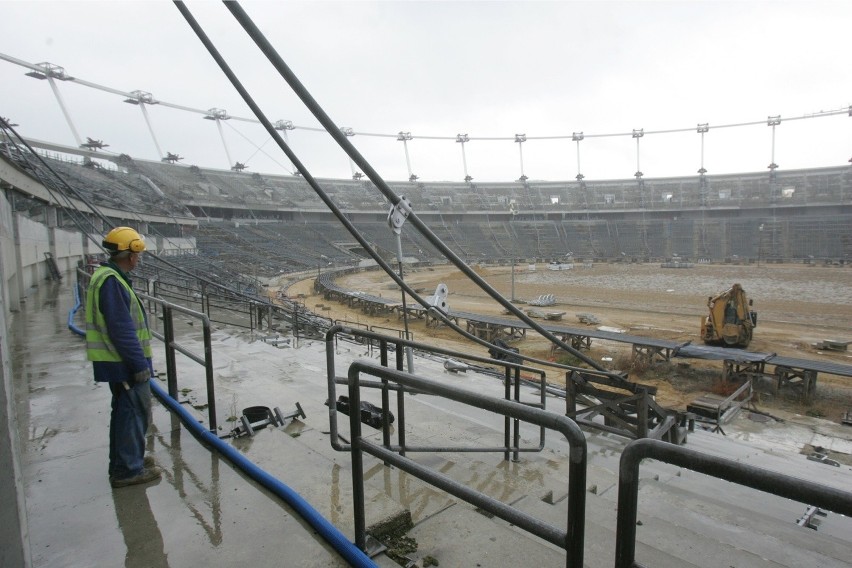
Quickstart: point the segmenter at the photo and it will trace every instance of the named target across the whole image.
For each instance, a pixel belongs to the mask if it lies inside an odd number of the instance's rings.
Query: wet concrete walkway
[[[112,490],[107,477],[110,392],[106,387],[93,382],[82,339],[67,329],[67,313],[74,303],[70,284],[46,284],[32,294],[21,311],[12,316],[10,343],[19,424],[33,566],[42,567],[122,566],[154,567],[203,565],[224,566],[269,564],[298,567],[333,567],[348,565],[288,508],[200,444],[157,400],[154,404],[153,424],[147,445],[165,472],[160,482]]]

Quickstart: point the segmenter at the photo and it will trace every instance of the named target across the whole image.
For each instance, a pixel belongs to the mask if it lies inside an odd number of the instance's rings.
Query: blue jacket
[[[130,314],[130,305],[131,299],[127,291],[114,277],[107,277],[101,286],[99,301],[100,306],[107,323],[108,333],[112,342],[122,357],[122,362],[93,361],[94,380],[100,382],[115,382],[132,381],[132,375],[146,369],[153,374],[152,360],[144,356],[142,348],[136,335],[135,325]],[[132,286],[131,280],[119,267],[112,263],[107,263],[122,276],[128,284]]]

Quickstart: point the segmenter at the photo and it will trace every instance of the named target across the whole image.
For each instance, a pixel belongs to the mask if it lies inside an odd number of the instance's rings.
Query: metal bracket
[[[246,435],[253,437],[256,431],[267,427],[268,426],[279,427],[284,426],[286,419],[307,418],[299,402],[295,402],[296,410],[287,414],[282,413],[279,407],[276,407],[272,410],[266,409],[266,417],[253,423],[244,412],[239,419],[240,425],[235,428],[228,434],[219,438],[238,438]]]
[[[441,310],[445,314],[449,312],[447,300],[448,292],[448,287],[443,283],[439,283],[434,294],[430,300],[430,305]]]
[[[399,202],[389,210],[388,217],[388,225],[397,235],[401,234],[402,227],[407,219],[412,209],[411,208],[410,200],[404,196],[401,196]]]

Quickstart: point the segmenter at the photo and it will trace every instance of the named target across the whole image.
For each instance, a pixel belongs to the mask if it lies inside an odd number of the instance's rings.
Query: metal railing
[[[218,429],[213,372],[211,334],[211,321],[206,315],[173,303],[142,293],[136,293],[140,298],[151,304],[159,306],[163,319],[163,334],[152,328],[151,334],[162,341],[165,347],[165,353],[168,395],[178,401],[177,371],[175,354],[178,352],[204,367],[207,396],[209,430],[215,433]],[[200,320],[202,324],[204,354],[200,356],[182,345],[175,340],[174,329],[174,312]]]
[[[405,349],[410,348],[421,354],[433,354],[495,366],[503,368],[504,399],[545,410],[546,406],[546,375],[543,370],[508,361],[501,361],[458,352],[397,337],[389,337],[375,332],[336,325],[326,333],[326,346],[330,435],[332,447],[339,451],[348,451],[351,445],[341,442],[338,426],[336,406],[336,384],[347,384],[347,379],[335,375],[335,346],[339,337],[346,337],[360,343],[378,344],[380,366],[388,368],[390,352],[394,353],[396,370],[403,371],[405,364]],[[405,438],[405,392],[412,392],[384,381],[366,381],[359,386],[382,389],[382,427],[384,448],[403,454],[407,452],[477,452],[488,453],[503,452],[505,460],[513,459],[517,462],[520,452],[541,452],[545,444],[545,429],[541,427],[538,444],[530,447],[520,447],[520,421],[506,416],[504,423],[504,442],[502,446],[477,447],[415,446],[407,444]],[[397,425],[395,429],[397,436],[397,444],[391,445],[390,420],[390,391],[397,392]],[[522,382],[528,385],[538,387],[538,401],[521,403],[520,386]],[[528,379],[522,379],[521,371],[536,375],[538,379],[538,385]],[[350,399],[350,413],[358,416],[360,406],[355,406]],[[501,373],[491,368],[481,368],[497,375]]]
[[[618,509],[616,533],[616,551],[615,568],[643,568],[635,559],[635,550],[639,485],[639,468],[643,459],[650,458],[789,499],[847,516],[852,516],[852,493],[818,484],[811,481],[759,468],[724,458],[704,454],[679,446],[651,439],[635,440],[626,446],[621,456],[619,470]]]
[[[374,376],[384,382],[394,382],[402,388],[437,396],[505,416],[509,419],[520,420],[563,433],[571,446],[568,482],[567,521],[565,530],[540,520],[498,500],[464,485],[441,473],[417,463],[401,454],[362,438],[360,417],[358,412],[350,412],[354,520],[355,528],[355,544],[363,550],[366,545],[366,533],[363,453],[367,453],[512,524],[517,527],[559,547],[566,551],[566,567],[582,567],[584,550],[585,492],[587,465],[587,451],[585,437],[577,424],[569,418],[511,400],[505,400],[462,389],[368,362],[355,362],[350,366],[347,379],[349,399],[352,408],[359,408],[363,374]]]
[[[152,335],[163,342],[165,350],[165,356],[168,394],[174,399],[178,400],[176,353],[180,353],[204,367],[206,384],[209,428],[212,433],[218,429],[216,409],[215,388],[213,377],[212,346],[211,339],[211,320],[204,314],[144,293],[136,291],[138,297],[148,304],[148,313],[162,314],[162,334],[151,325],[157,321],[157,317],[148,317]],[[202,325],[204,354],[199,355],[175,341],[174,312],[199,320]],[[78,279],[84,295],[92,276],[81,268],[77,270]]]

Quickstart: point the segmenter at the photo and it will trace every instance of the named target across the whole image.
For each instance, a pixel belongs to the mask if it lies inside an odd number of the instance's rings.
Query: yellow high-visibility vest
[[[105,318],[99,306],[101,286],[108,276],[114,276],[128,292],[130,297],[130,314],[136,328],[136,334],[146,358],[152,358],[151,339],[151,334],[146,322],[142,305],[135,293],[119,272],[109,266],[105,265],[98,268],[91,277],[87,292],[87,298],[85,310],[87,360],[92,361],[121,362],[122,359],[109,337]]]

